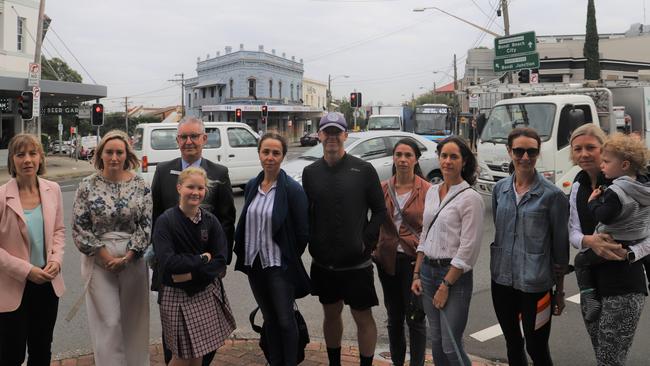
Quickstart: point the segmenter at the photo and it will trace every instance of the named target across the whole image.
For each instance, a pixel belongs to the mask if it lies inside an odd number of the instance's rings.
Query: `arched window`
[[[279,98],[282,99],[282,81],[280,81],[278,82],[279,92]]]
[[[271,78],[269,81],[269,98],[273,98],[273,81]]]
[[[290,100],[293,101],[294,99],[294,87],[293,82],[290,86]]]
[[[234,96],[234,90],[233,92],[234,85],[234,81],[235,80],[231,79],[229,81],[229,92],[230,98],[233,98]]]

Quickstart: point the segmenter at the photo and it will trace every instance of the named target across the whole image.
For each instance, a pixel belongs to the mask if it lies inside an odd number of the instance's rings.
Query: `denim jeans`
[[[402,254],[398,254],[396,261],[395,275],[390,275],[385,272],[378,265],[378,272],[384,295],[384,302],[387,312],[387,325],[391,358],[394,366],[400,366],[404,365],[406,350],[406,344],[404,324],[405,320],[409,329],[409,335],[410,361],[409,365],[414,366],[420,366],[424,365],[424,360],[426,344],[426,327],[424,318],[421,322],[415,322],[406,318],[405,312],[411,298],[411,286],[413,274],[413,267],[412,263],[414,259]]]
[[[294,313],[295,289],[293,283],[284,270],[279,267],[269,267],[261,270],[257,260],[248,276],[250,286],[256,301],[264,317],[264,324],[268,330],[267,334],[272,335],[267,339],[269,348],[269,365],[274,366],[278,365],[289,366],[295,366],[297,362],[298,329]]]
[[[433,297],[450,267],[439,267],[423,262],[420,273],[423,290],[423,301],[424,309],[428,319],[432,342],[432,352],[434,364],[438,366],[469,366],[471,362],[463,347],[462,336],[467,323],[471,297],[473,290],[473,275],[471,271],[463,274],[449,290],[449,295],[444,308],[438,311],[433,305]],[[459,360],[452,342],[455,342],[460,352],[461,359]],[[447,322],[442,316],[441,310],[445,313]],[[454,337],[450,336],[449,328]]]

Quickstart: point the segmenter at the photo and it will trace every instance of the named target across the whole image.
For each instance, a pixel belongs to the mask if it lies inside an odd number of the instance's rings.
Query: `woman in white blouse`
[[[462,345],[462,335],[466,326],[473,287],[472,269],[478,258],[483,231],[484,205],[481,196],[470,187],[476,181],[477,163],[476,159],[465,141],[457,137],[449,137],[438,144],[437,149],[444,182],[431,187],[426,196],[423,220],[423,229],[417,249],[417,259],[413,275],[412,291],[417,294],[423,294],[423,303],[431,332],[433,360],[436,365],[471,365],[469,358]]]

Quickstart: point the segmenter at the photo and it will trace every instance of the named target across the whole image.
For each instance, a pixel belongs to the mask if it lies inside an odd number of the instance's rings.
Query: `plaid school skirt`
[[[227,298],[222,288],[222,283],[216,279],[202,291],[189,297],[182,289],[167,286],[163,286],[160,304],[160,313],[163,331],[165,335],[166,345],[173,355],[183,359],[199,358],[221,347],[229,336],[237,327]]]

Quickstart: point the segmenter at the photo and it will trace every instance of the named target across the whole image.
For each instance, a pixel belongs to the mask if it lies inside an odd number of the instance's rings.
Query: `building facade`
[[[315,110],[321,110],[325,112],[327,108],[327,83],[311,79],[305,78],[303,80],[303,94],[302,98],[305,105],[310,107]],[[318,115],[313,117],[309,124],[307,124],[305,132],[309,132],[309,133],[317,131],[318,122],[321,116]]]
[[[197,59],[197,76],[185,81],[185,94],[187,113],[201,118],[207,121],[236,121],[235,111],[239,108],[242,112],[241,120],[257,131],[276,131],[284,135],[291,141],[297,140],[306,130],[314,116],[322,114],[322,109],[304,104],[303,93],[303,62],[292,56],[288,58],[285,53],[278,55],[274,49],[268,54],[260,44],[257,51],[244,50],[244,45],[240,44],[239,50],[233,52],[232,47],[227,46],[223,55],[219,51],[213,58],[208,54],[204,60]],[[262,113],[262,105],[268,106],[268,117],[263,120]]]
[[[33,0],[0,0],[0,166],[7,164],[7,145],[9,141],[15,134],[28,131],[40,131],[39,122],[30,124],[29,121],[24,121],[17,112],[19,99],[23,91],[34,91],[28,84],[29,67],[35,56],[35,43],[33,38],[37,33],[38,21],[39,1]],[[101,98],[107,96],[107,87],[99,85],[92,85],[51,80],[39,80],[41,111],[58,110],[67,110],[71,108],[47,108],[48,106],[75,107],[83,102]],[[44,26],[44,38],[48,35]],[[67,114],[65,118],[74,118]],[[45,16],[47,25],[49,19]]]

